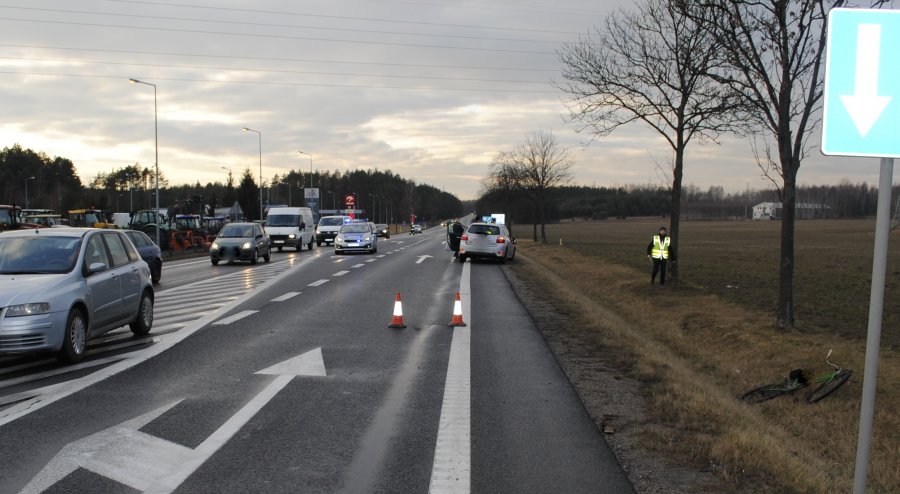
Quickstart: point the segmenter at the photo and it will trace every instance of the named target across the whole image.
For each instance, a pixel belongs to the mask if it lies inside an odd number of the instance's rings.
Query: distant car
[[[487,258],[496,259],[503,263],[515,258],[516,240],[510,234],[505,225],[479,223],[472,223],[461,237],[458,258],[460,262],[464,262],[468,258]]]
[[[20,354],[47,351],[56,352],[60,360],[71,363],[80,361],[84,356],[88,339],[128,324],[135,335],[145,335],[152,329],[154,297],[149,268],[141,259],[135,247],[123,232],[110,230],[69,228],[6,232],[0,235],[0,349],[0,355]]]
[[[335,253],[358,251],[373,253],[377,252],[377,236],[367,223],[351,223],[341,227],[335,239],[334,243]]]
[[[411,235],[416,234],[421,234],[422,232],[422,226],[418,224],[414,224],[411,226],[410,233]]]
[[[124,231],[137,249],[140,256],[148,265],[150,269],[152,284],[158,284],[161,279],[162,267],[163,261],[160,248],[143,232],[135,230],[126,230]]]
[[[248,261],[252,264],[257,264],[259,257],[263,257],[265,262],[269,262],[271,255],[270,249],[271,245],[269,236],[265,234],[261,224],[244,222],[245,223],[231,223],[224,226],[212,244],[210,250],[210,261],[214,266],[223,260],[230,262],[238,260],[243,261]]]
[[[349,223],[352,219],[348,216],[324,216],[320,218],[315,230],[316,238],[316,242],[317,246],[321,246],[323,242],[327,244],[333,242],[338,232],[343,225]]]
[[[376,229],[376,235],[379,237],[383,237],[389,240],[390,236],[390,232],[389,227],[387,224],[380,223],[375,225]]]

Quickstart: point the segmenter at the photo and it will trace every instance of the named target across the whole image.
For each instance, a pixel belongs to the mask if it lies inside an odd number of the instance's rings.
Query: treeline
[[[551,189],[545,217],[551,222],[569,218],[592,219],[622,218],[640,216],[666,216],[669,210],[671,191],[667,188],[644,185],[615,187],[568,186]],[[749,218],[752,214],[752,206],[764,202],[780,202],[776,190],[751,190],[729,193],[721,186],[713,186],[703,189],[694,185],[686,185],[683,190],[682,203],[688,215],[685,219],[689,221],[700,217],[689,214],[696,206],[716,206],[703,209],[703,219]],[[823,204],[829,207],[833,218],[862,218],[876,215],[878,187],[862,183],[855,184],[844,181],[836,185],[797,186],[798,204]],[[478,200],[475,207],[479,214],[487,214],[493,212],[505,212],[515,223],[532,224],[537,221],[532,205],[526,196],[511,199],[502,193],[488,192]],[[894,186],[894,198],[900,194],[900,186]]]
[[[670,193],[666,188],[645,186],[607,187],[564,186],[550,189],[544,217],[551,222],[571,218],[597,219],[618,218],[637,216],[657,216],[666,215]],[[533,224],[538,221],[534,206],[526,195],[510,198],[508,194],[496,191],[490,191],[481,196],[475,206],[479,214],[488,214],[492,212],[505,212],[508,220],[516,223]]]
[[[85,184],[79,176],[73,163],[65,158],[51,158],[42,153],[16,145],[0,150],[0,202],[38,209],[52,209],[58,212],[79,208],[94,208],[112,212],[125,212],[155,207],[155,177],[153,168],[134,164],[98,174]],[[277,204],[306,205],[303,188],[312,185],[320,190],[320,209],[344,208],[343,200],[348,195],[355,195],[358,209],[365,210],[368,217],[380,221],[409,221],[410,213],[428,222],[463,215],[463,203],[455,196],[430,185],[417,183],[386,170],[317,171],[311,174],[295,170],[282,174],[277,174],[263,184],[263,204]],[[160,192],[160,207],[196,212],[204,205],[209,208],[228,207],[237,201],[248,219],[259,218],[260,186],[251,169],[245,169],[237,178],[230,173],[223,181],[172,186],[161,171],[159,178]]]

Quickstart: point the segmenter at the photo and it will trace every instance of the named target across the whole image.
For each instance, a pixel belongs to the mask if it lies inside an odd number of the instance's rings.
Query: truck
[[[271,240],[272,245],[276,247],[280,253],[284,247],[290,247],[300,251],[305,243],[310,251],[315,240],[313,213],[309,207],[274,207],[269,209],[264,227]]]
[[[0,205],[0,231],[16,230],[23,229],[34,229],[39,228],[42,226],[37,224],[24,222],[20,219],[21,209],[14,204],[12,205]]]

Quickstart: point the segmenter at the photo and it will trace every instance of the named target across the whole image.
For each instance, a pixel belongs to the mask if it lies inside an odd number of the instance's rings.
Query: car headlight
[[[371,236],[367,235],[368,236],[365,236],[363,240],[366,241],[366,242],[371,241]]]
[[[252,248],[252,244],[249,242],[247,242],[242,245],[242,249],[246,250],[250,250]]]
[[[211,245],[211,250],[218,250],[219,248],[218,244],[215,242],[214,241]]]
[[[296,235],[294,234],[289,234],[288,237],[290,239],[295,239],[296,237]]]
[[[50,312],[50,303],[28,303],[26,304],[15,305],[7,307],[6,317],[16,317],[36,315],[46,314]]]
[[[340,242],[344,242],[342,241],[344,240],[342,236],[338,235],[336,238],[336,241]]]
[[[321,231],[317,229],[315,232],[317,234],[321,234]]]

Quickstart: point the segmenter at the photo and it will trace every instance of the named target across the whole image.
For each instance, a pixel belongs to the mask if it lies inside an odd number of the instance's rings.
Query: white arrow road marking
[[[82,468],[144,492],[159,494],[172,492],[224,445],[296,376],[327,376],[320,347],[255,373],[277,376],[273,381],[199,445],[193,449],[144,433],[140,429],[182,401],[177,401],[69,444],[62,449],[21,492],[26,494],[43,492],[77,469]]]
[[[327,279],[321,279],[310,284],[307,286],[314,287],[320,286],[330,281]]]
[[[420,264],[427,259],[433,257],[430,255],[421,255],[423,256],[418,256],[418,261],[417,259],[416,264]]]
[[[878,96],[877,91],[880,54],[880,40],[881,24],[859,24],[857,35],[855,86],[853,95],[841,95],[840,97],[860,135],[864,138],[881,115],[885,108],[892,98],[887,96]]]
[[[213,323],[213,325],[227,325],[244,318],[256,313],[259,311],[251,310],[245,310],[228,317],[220,320]]]
[[[471,374],[470,345],[471,327],[471,264],[466,263],[463,267],[460,283],[460,293],[464,320],[468,322],[469,326],[453,328],[453,332],[438,432],[436,443],[429,489],[429,493],[455,493],[466,494],[470,492],[471,466]]]
[[[271,300],[273,302],[282,302],[290,299],[302,293],[300,292],[289,292],[276,298]]]

